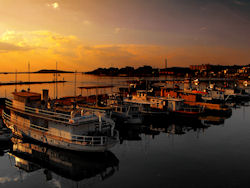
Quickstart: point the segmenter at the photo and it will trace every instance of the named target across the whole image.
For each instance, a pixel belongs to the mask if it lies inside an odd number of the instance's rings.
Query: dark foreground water
[[[13,145],[0,144],[5,153],[0,158],[0,186],[3,187],[117,187],[248,187],[250,174],[250,106],[243,106],[234,110],[231,117],[214,125],[198,121],[190,122],[185,121],[176,123],[164,121],[160,124],[132,127],[125,127],[121,128],[121,143],[116,145],[112,150],[104,155],[98,154],[91,155],[79,154],[38,145],[35,143],[26,143],[20,140],[13,140]]]
[[[182,119],[167,119],[160,121],[155,121],[141,126],[119,127],[120,133],[120,143],[115,146],[111,151],[105,154],[81,154],[39,145],[38,144],[15,139],[10,143],[0,143],[0,187],[34,187],[38,188],[51,187],[89,187],[93,188],[98,187],[151,187],[223,187],[249,187],[250,169],[250,106],[242,106],[233,110],[231,117],[208,117],[206,121]],[[61,88],[61,92],[66,91],[67,85]],[[38,86],[33,86],[34,89],[38,89]]]

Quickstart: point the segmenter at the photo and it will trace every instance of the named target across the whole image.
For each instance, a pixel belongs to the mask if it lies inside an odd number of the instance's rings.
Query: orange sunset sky
[[[88,71],[100,67],[116,67],[149,65],[160,68],[164,67],[164,58],[168,58],[169,66],[188,66],[192,64],[202,64],[206,63],[227,65],[231,64],[250,64],[250,4],[248,0],[131,0],[59,0],[55,1],[49,0],[0,0],[0,56],[1,72],[8,71],[27,71],[29,61],[31,65],[31,71],[42,69],[54,69],[58,61],[58,68],[66,70]]]

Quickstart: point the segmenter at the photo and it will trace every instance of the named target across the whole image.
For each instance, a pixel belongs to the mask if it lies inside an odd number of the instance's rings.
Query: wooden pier
[[[41,84],[45,84],[60,83],[64,83],[67,81],[62,80],[64,81],[42,81],[28,82],[0,82],[0,86],[11,85],[28,85]]]

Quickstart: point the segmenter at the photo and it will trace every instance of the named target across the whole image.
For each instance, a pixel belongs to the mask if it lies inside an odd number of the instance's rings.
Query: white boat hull
[[[28,129],[22,129],[21,125],[19,125],[8,120],[4,120],[4,122],[7,127],[12,130],[13,134],[14,134],[20,137],[26,137],[39,142],[52,146],[64,149],[76,151],[93,152],[102,152],[106,151],[115,145],[118,141],[118,139],[106,138],[108,139],[106,143],[102,145],[96,145],[86,144],[78,142],[77,143],[73,143],[69,140],[68,140],[61,138],[55,138],[55,136],[36,130]]]

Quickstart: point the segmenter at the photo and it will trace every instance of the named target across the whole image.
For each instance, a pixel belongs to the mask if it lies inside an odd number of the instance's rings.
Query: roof
[[[21,97],[41,97],[41,94],[40,93],[30,92],[25,91],[23,92],[14,92],[11,94]]]

